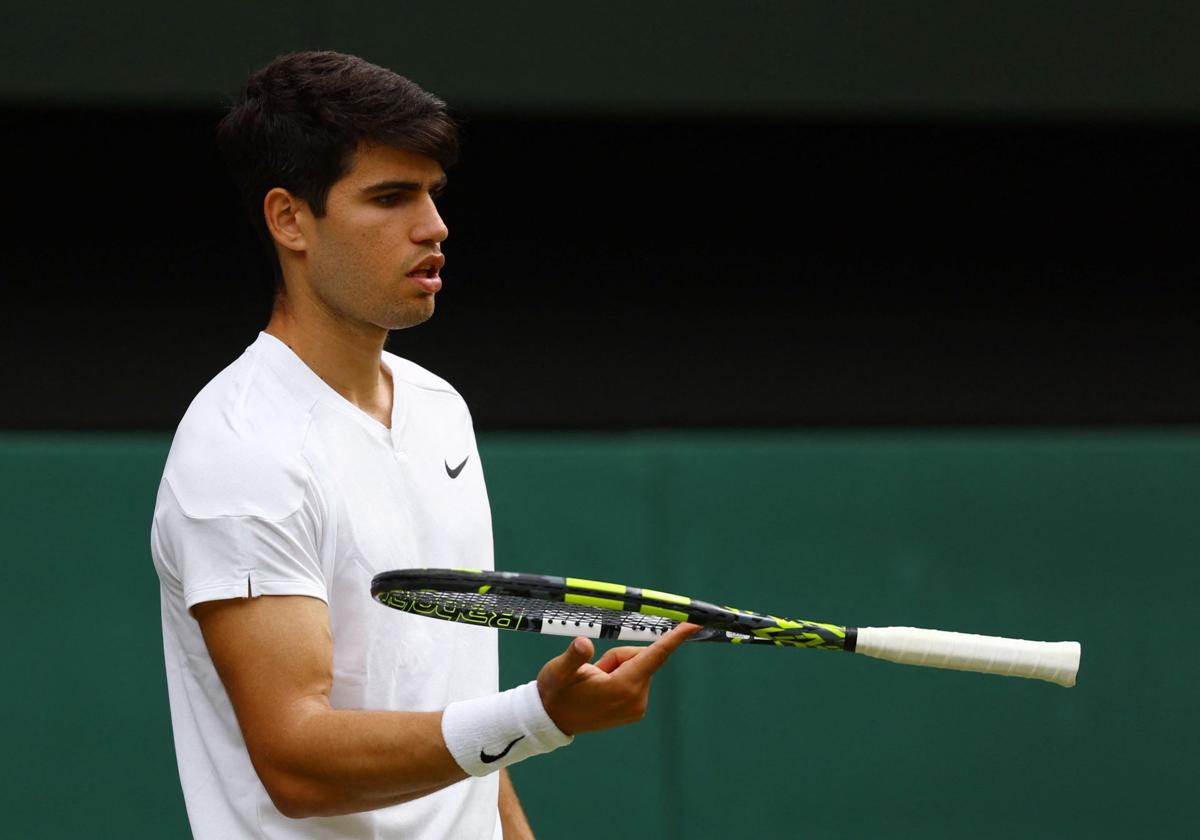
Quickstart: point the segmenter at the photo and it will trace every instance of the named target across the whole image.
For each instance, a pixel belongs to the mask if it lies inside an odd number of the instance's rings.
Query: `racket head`
[[[630,641],[654,641],[680,622],[672,619],[615,608],[613,604],[603,605],[566,601],[568,590],[564,578],[440,569],[416,569],[382,573],[372,580],[371,595],[384,606],[414,615],[496,629]],[[501,580],[490,575],[505,575]]]
[[[716,605],[671,593],[586,579],[510,572],[457,569],[405,569],[381,573],[372,580],[371,593],[382,604],[411,614],[501,629],[579,635],[635,641],[650,641],[685,620],[706,628],[690,640],[843,650],[853,650],[853,630],[836,625],[786,619]]]

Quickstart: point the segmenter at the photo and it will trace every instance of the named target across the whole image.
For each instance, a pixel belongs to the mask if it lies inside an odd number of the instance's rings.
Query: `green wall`
[[[637,826],[644,836],[690,839],[750,831],[800,837],[1179,836],[1200,819],[1191,789],[1198,739],[1200,676],[1184,634],[1200,579],[1194,559],[1200,539],[1200,432],[635,434],[618,436],[485,436],[481,441],[496,523],[498,567],[622,580],[787,615],[855,624],[908,624],[1084,643],[1079,685],[1071,691],[1038,682],[902,667],[835,653],[685,646],[657,679],[649,717],[637,727],[580,737],[572,748],[514,767],[515,781],[541,837],[611,838],[615,827]],[[147,529],[167,438],[0,435],[0,505],[7,534],[2,555],[6,690],[0,696],[5,837],[186,837],[170,736],[158,621],[157,584],[148,555]],[[558,640],[506,634],[503,682],[523,681],[561,647]]]
[[[212,0],[199,4],[149,4],[135,0],[8,0],[0,42],[0,101],[214,105],[232,96],[247,73],[283,51],[320,48],[356,53],[414,78],[461,109],[683,110],[916,114],[964,111],[991,117],[1015,114],[1193,118],[1200,112],[1200,59],[1195,48],[1200,9],[1189,3],[1109,0],[953,0],[909,4],[878,0],[833,4],[811,0],[692,0],[688,4],[619,0],[596,2],[446,0],[423,4],[344,1],[340,3]]]

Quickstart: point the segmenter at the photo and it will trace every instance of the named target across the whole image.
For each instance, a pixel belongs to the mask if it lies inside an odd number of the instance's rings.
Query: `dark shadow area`
[[[475,115],[467,122],[463,163],[453,171],[443,210],[452,231],[437,316],[427,325],[394,335],[388,347],[450,379],[468,399],[480,429],[688,427],[1179,424],[1200,420],[1197,255],[1186,234],[1200,126],[1171,124],[958,123],[526,117]],[[199,388],[248,344],[266,318],[265,269],[212,143],[213,112],[0,110],[11,169],[0,277],[0,427],[11,429],[171,429]]]

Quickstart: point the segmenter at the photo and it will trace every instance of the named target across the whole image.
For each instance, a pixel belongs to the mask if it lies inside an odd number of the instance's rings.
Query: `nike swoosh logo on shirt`
[[[451,468],[448,463],[444,461],[445,468],[448,475],[451,479],[456,479],[471,456],[468,455],[457,467]]]
[[[516,743],[526,736],[519,736],[507,745],[506,749],[495,755],[491,755],[481,748],[480,755],[480,760],[484,763],[493,763],[505,757]]]

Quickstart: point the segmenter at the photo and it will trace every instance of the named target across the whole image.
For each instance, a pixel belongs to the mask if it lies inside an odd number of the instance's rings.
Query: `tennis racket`
[[[682,621],[703,626],[689,641],[846,651],[904,664],[1040,679],[1066,687],[1074,686],[1082,649],[1077,641],[1041,642],[908,627],[856,627],[781,618],[717,605],[665,592],[577,578],[459,569],[407,569],[380,573],[372,579],[371,594],[379,603],[408,614],[498,629],[630,641],[654,641]]]

